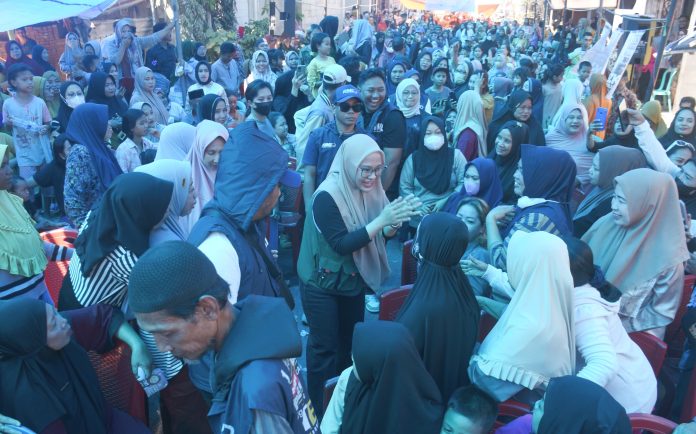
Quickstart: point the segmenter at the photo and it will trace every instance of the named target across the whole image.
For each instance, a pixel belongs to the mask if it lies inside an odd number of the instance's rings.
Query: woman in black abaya
[[[356,324],[353,335],[352,349],[354,365],[342,372],[321,426],[323,432],[338,432],[342,434],[381,434],[392,433],[431,434],[439,432],[444,408],[437,386],[427,371],[416,349],[409,331],[400,323],[388,321],[372,321]]]
[[[413,249],[421,265],[413,288],[395,320],[404,324],[413,336],[417,349],[423,360],[428,371],[436,382],[445,402],[458,387],[470,384],[467,369],[478,336],[479,308],[472,289],[459,264],[468,244],[468,232],[466,224],[454,215],[440,212],[426,216],[419,226]]]

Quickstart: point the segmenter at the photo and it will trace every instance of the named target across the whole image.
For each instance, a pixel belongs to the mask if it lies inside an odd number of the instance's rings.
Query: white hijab
[[[509,281],[515,292],[510,303],[496,325],[483,342],[477,355],[473,356],[472,360],[484,374],[502,380],[512,382],[531,389],[547,384],[551,378],[575,374],[575,342],[573,292],[574,286],[570,267],[568,250],[564,242],[556,236],[543,231],[529,232],[517,231],[510,240],[507,257],[507,265]]]

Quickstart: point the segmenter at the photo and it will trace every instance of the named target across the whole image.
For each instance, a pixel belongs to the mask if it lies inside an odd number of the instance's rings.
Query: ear
[[[213,297],[209,295],[203,295],[199,300],[196,306],[196,313],[202,318],[209,321],[216,321],[220,313],[221,309],[217,300]]]

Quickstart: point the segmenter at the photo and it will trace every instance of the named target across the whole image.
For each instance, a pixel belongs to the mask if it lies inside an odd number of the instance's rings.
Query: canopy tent
[[[0,0],[0,10],[2,10],[2,14],[0,14],[0,31],[6,31],[16,29],[20,27],[77,16],[86,19],[90,19],[96,17],[113,4],[117,0],[62,0],[58,1],[52,0]]]
[[[682,53],[691,53],[696,52],[696,32],[693,32],[685,36],[684,36],[678,40],[667,45],[664,52],[665,56],[677,54]]]
[[[434,11],[445,11],[453,13],[460,12],[464,12],[473,14],[486,13],[486,11],[495,10],[502,0],[401,0],[400,2],[404,8],[410,9]]]
[[[567,9],[570,10],[586,10],[597,9],[600,7],[613,9],[618,7],[618,0],[549,0],[552,9],[557,10]]]

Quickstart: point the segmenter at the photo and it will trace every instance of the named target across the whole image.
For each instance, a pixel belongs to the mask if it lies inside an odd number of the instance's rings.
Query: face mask
[[[444,135],[431,135],[424,138],[424,146],[428,149],[432,151],[436,151],[440,149],[444,144]]]
[[[680,198],[684,198],[692,196],[696,193],[696,188],[692,187],[689,187],[684,184],[681,179],[677,178],[675,178],[675,182],[677,186],[678,191],[678,195]]]
[[[65,100],[66,105],[71,108],[74,109],[78,106],[84,103],[85,103],[85,99],[84,95],[75,95]]]
[[[261,115],[266,116],[268,116],[271,110],[273,101],[268,101],[270,102],[256,103],[255,104],[254,110]]]
[[[464,187],[467,194],[473,196],[477,194],[479,192],[480,188],[480,182],[466,181],[464,183]]]
[[[394,51],[393,47],[386,47],[386,49],[387,53],[391,53],[390,54],[394,52]]]

